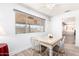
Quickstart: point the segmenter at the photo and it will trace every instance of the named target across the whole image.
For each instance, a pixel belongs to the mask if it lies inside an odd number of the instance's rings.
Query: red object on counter
[[[0,43],[0,56],[9,56],[9,52],[8,45],[5,43]]]

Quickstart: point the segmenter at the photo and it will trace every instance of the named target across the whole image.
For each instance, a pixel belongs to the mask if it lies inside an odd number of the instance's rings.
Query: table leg
[[[49,49],[49,56],[53,56],[53,51],[51,47]]]

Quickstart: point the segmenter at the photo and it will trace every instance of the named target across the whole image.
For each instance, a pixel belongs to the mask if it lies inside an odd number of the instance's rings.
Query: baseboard
[[[20,52],[30,48],[32,47],[27,47],[29,48],[24,48],[17,51],[12,52],[11,51],[9,55],[12,56],[13,56],[18,53],[20,53]]]

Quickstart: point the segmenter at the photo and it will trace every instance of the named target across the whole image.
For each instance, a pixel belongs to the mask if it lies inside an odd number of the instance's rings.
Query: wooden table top
[[[37,40],[44,43],[52,45],[61,40],[61,39],[56,38],[52,38],[44,37],[37,37],[36,40]]]

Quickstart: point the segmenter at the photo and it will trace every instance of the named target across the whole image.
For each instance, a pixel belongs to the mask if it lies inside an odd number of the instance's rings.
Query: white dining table
[[[49,56],[53,56],[53,50],[52,50],[54,46],[55,46],[60,43],[61,39],[59,38],[60,39],[56,38],[43,37],[37,37],[36,40],[39,41],[39,44],[45,46],[49,49]]]

